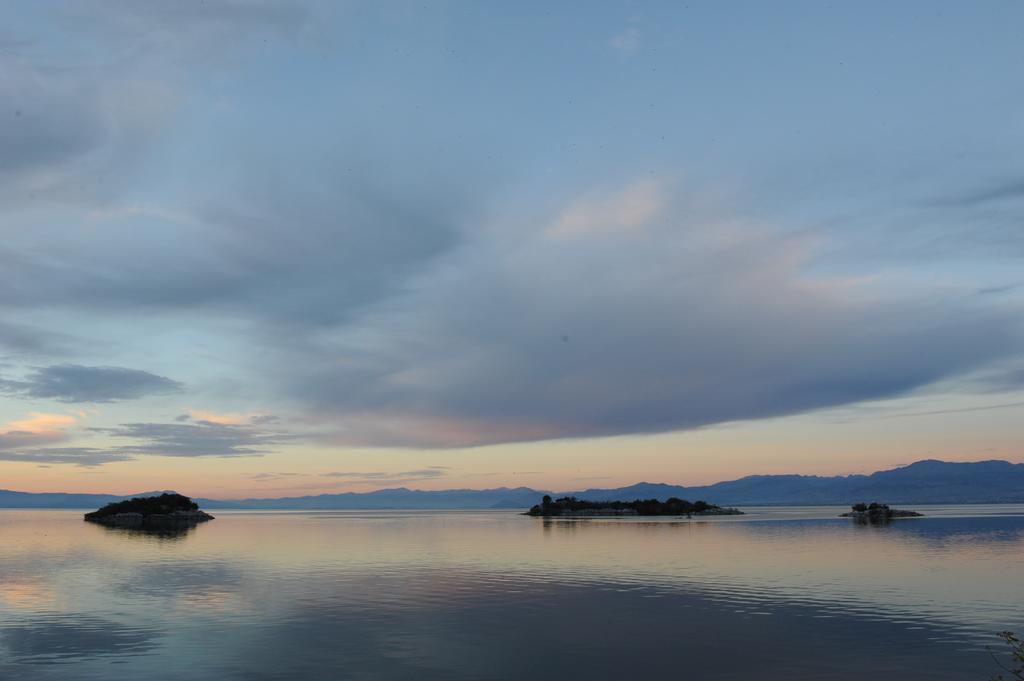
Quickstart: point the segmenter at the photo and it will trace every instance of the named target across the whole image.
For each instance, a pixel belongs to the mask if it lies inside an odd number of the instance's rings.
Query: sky
[[[760,473],[842,474],[868,472],[924,459],[1024,461],[1024,4],[1017,2],[441,2],[18,0],[0,6],[0,489],[123,493],[166,488],[205,498],[291,496],[403,486],[426,489],[513,486],[566,490],[657,481],[696,485]]]

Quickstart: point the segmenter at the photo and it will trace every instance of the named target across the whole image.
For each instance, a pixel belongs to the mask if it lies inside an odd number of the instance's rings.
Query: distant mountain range
[[[774,475],[751,476],[704,486],[684,486],[643,482],[623,488],[554,492],[523,487],[476,490],[466,489],[431,491],[397,488],[361,493],[326,494],[311,496],[233,500],[197,499],[201,506],[208,509],[438,509],[526,508],[538,502],[543,495],[562,496],[570,495],[589,500],[626,500],[676,497],[693,501],[702,500],[721,505],[822,505],[877,501],[895,504],[964,503],[1024,503],[1024,465],[998,460],[963,463],[923,460],[906,466],[865,475],[832,476]],[[95,494],[32,493],[0,490],[0,508],[94,508],[113,501],[159,493],[152,492],[123,496]]]

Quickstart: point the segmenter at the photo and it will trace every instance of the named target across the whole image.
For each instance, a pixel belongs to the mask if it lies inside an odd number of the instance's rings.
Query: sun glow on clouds
[[[4,426],[0,427],[0,430],[11,432],[19,432],[35,434],[43,434],[52,433],[66,429],[76,424],[82,415],[59,414],[32,412],[29,418],[10,422]]]
[[[245,413],[231,412],[222,413],[205,410],[191,410],[186,414],[177,417],[175,421],[182,422],[191,420],[195,422],[223,426],[234,426],[265,425],[282,421],[279,416],[263,411],[254,411]]]
[[[76,415],[32,412],[28,418],[11,421],[4,425],[0,425],[0,450],[7,452],[46,445],[50,445],[70,439],[69,429],[86,416],[83,412]]]
[[[662,181],[647,179],[634,182],[625,188],[610,195],[592,194],[575,201],[562,212],[548,231],[549,236],[564,238],[583,236],[589,234],[638,230],[661,214],[665,206]]]
[[[196,421],[203,421],[219,425],[240,425],[249,421],[249,417],[239,413],[218,413],[210,411],[200,410],[190,410],[187,416]]]
[[[424,417],[413,415],[383,415],[368,413],[343,417],[343,426],[340,430],[321,437],[322,441],[332,446],[364,446],[368,443],[379,443],[389,447],[399,447],[436,449],[473,447],[495,441],[533,441],[557,438],[560,434],[557,428],[544,424],[509,424],[440,417]]]

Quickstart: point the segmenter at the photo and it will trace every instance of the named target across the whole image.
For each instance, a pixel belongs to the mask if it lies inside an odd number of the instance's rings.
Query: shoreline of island
[[[524,515],[536,517],[565,517],[569,518],[580,517],[592,518],[597,517],[689,517],[744,515],[739,509],[718,506],[701,500],[694,502],[673,497],[663,502],[656,499],[625,501],[589,501],[570,496],[554,500],[546,494],[539,504],[534,505]]]
[[[214,520],[213,516],[199,509],[198,504],[185,496],[172,493],[165,493],[157,496],[139,497],[119,502],[111,503],[95,511],[84,514],[83,519],[88,522],[96,523],[109,527],[150,530],[169,530],[192,527],[200,523]]]
[[[924,517],[922,513],[916,511],[890,508],[888,504],[873,502],[869,504],[861,502],[852,506],[851,511],[840,514],[841,518],[850,518],[858,523],[884,524],[896,519],[900,519]]]

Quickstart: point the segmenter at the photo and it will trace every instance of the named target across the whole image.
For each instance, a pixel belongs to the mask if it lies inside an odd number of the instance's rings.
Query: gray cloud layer
[[[55,464],[62,464],[75,465],[86,468],[96,467],[106,464],[131,460],[131,456],[114,451],[84,447],[41,448],[16,451],[3,451],[0,446],[0,461],[7,461],[23,463],[32,463],[44,465]]]
[[[67,351],[70,346],[70,339],[63,334],[53,332],[26,325],[0,321],[0,349],[14,355],[23,356],[32,356],[56,354]]]
[[[426,446],[465,446],[511,441],[669,431],[730,421],[786,415],[813,409],[897,395],[1021,352],[1019,309],[972,305],[970,294],[937,297],[911,293],[896,298],[886,289],[807,277],[803,272],[809,257],[802,241],[755,230],[708,229],[678,208],[639,233],[594,231],[569,239],[552,238],[549,232],[519,233],[520,240],[477,245],[452,258],[444,270],[402,300],[366,314],[356,331],[319,346],[320,355],[294,360],[293,391],[346,424],[336,443]],[[348,359],[325,372],[332,355]]]
[[[130,423],[111,428],[90,428],[89,432],[130,440],[130,444],[106,448],[86,447],[53,447],[45,446],[69,440],[69,434],[62,430],[39,432],[10,431],[0,434],[0,461],[8,461],[44,464],[70,464],[86,467],[94,467],[109,463],[134,460],[137,456],[198,457],[231,457],[260,456],[272,451],[269,447],[294,440],[295,436],[286,433],[269,431],[254,425],[227,425],[199,421],[194,423]]]
[[[981,206],[995,202],[1012,201],[1018,201],[1024,199],[1024,180],[1017,177],[994,183],[988,187],[976,190],[972,192],[944,198],[935,201],[936,205],[953,206]]]
[[[395,472],[382,472],[336,471],[319,474],[323,477],[338,478],[338,483],[380,483],[399,484],[441,478],[447,476],[450,469],[444,466],[430,466],[424,468],[412,470]]]
[[[36,399],[52,399],[63,402],[80,402],[99,403],[141,398],[147,396],[173,393],[182,391],[182,384],[165,377],[139,370],[120,367],[92,367],[69,364],[62,364],[37,369],[22,380],[0,380],[0,392]]]
[[[66,433],[58,430],[39,432],[32,432],[16,430],[12,431],[0,432],[0,452],[4,452],[24,448],[31,448],[63,441],[67,439]]]
[[[85,447],[58,447],[46,446],[67,441],[69,437],[68,432],[58,429],[32,432],[22,431],[0,432],[0,461],[43,464],[70,464],[86,467],[93,467],[112,462],[125,460],[130,457],[120,453]]]
[[[294,440],[293,436],[276,432],[271,432],[251,426],[219,424],[201,421],[196,423],[131,423],[112,428],[95,428],[91,431],[119,438],[129,438],[138,442],[116,448],[117,452],[132,455],[152,455],[176,457],[197,457],[212,456],[219,457],[258,456],[269,452],[268,446]]]

